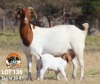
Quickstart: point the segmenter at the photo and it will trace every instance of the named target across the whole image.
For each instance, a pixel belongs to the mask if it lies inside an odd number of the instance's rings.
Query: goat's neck
[[[20,31],[19,29],[20,33],[20,36],[22,40],[24,45],[28,47],[28,45],[29,47],[31,43],[33,38],[33,33],[31,28],[30,23],[26,24],[21,22],[20,27]]]

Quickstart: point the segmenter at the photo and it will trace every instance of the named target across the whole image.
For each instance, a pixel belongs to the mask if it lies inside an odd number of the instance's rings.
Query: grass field
[[[77,75],[77,79],[71,79],[72,67],[73,67],[71,63],[68,66],[66,70],[66,74],[67,74],[68,81],[63,80],[62,76],[60,76],[61,78],[61,80],[57,81],[55,80],[55,76],[54,72],[50,71],[50,72],[45,74],[45,80],[43,81],[39,81],[35,80],[36,76],[36,72],[35,63],[34,56],[33,59],[32,75],[34,80],[32,81],[28,81],[26,80],[27,74],[26,59],[22,50],[21,51],[19,40],[20,42],[20,38],[18,34],[0,34],[0,60],[1,58],[0,63],[0,76],[2,76],[1,70],[3,70],[7,69],[5,62],[5,60],[8,54],[11,53],[16,53],[20,55],[22,60],[22,66],[21,68],[23,72],[22,76],[24,77],[23,81],[2,81],[0,78],[0,84],[67,84],[65,83],[70,84],[100,84],[100,37],[98,36],[87,36],[86,41],[86,45],[84,54],[85,64],[85,79],[81,81],[79,81],[80,69],[78,71]],[[8,74],[7,76],[9,76]]]

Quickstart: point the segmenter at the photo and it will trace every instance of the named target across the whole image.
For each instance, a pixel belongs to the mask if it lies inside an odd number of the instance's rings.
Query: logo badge
[[[8,68],[9,69],[20,68],[22,63],[21,64],[21,59],[19,55],[15,53],[12,53],[8,55],[6,59],[6,64]]]

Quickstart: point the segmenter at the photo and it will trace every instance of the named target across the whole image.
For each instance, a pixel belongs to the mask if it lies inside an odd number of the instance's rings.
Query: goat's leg
[[[64,70],[65,69],[60,69],[60,71],[66,81],[67,81],[66,74]]]
[[[76,57],[72,60],[73,66],[73,71],[72,78],[75,79],[76,79],[77,72],[78,64],[77,66],[77,61]]]
[[[27,79],[32,81],[32,73],[31,75],[32,70],[31,72],[32,66],[32,55],[28,56],[26,56],[27,62],[28,74],[28,75]]]
[[[46,68],[42,68],[40,71],[40,79],[43,80],[44,73],[45,73],[47,69]]]
[[[59,71],[55,71],[56,76],[56,80],[59,80]]]
[[[76,43],[76,44],[73,44],[72,48],[73,48],[75,54],[78,60],[79,63],[80,65],[81,74],[80,74],[80,80],[82,80],[84,78],[84,59],[83,59],[83,51],[84,51],[84,46],[81,41],[81,44]],[[75,43],[75,42],[74,42]]]
[[[81,71],[80,80],[84,79],[84,62],[83,57],[79,58],[81,57],[78,57],[79,62]]]
[[[38,59],[36,62],[37,75],[36,79],[39,80],[40,76],[40,71],[42,67],[41,59]]]
[[[41,58],[42,57],[40,57],[42,52],[42,48],[40,47],[38,48],[33,50],[33,53],[35,57],[36,61],[36,66],[37,74],[36,79],[39,80],[40,76],[40,71],[42,67]]]

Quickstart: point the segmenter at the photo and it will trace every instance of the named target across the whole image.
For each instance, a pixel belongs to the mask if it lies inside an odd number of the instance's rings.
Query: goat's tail
[[[85,30],[83,30],[87,32],[89,27],[89,24],[87,23],[83,23],[85,24],[82,24]]]

